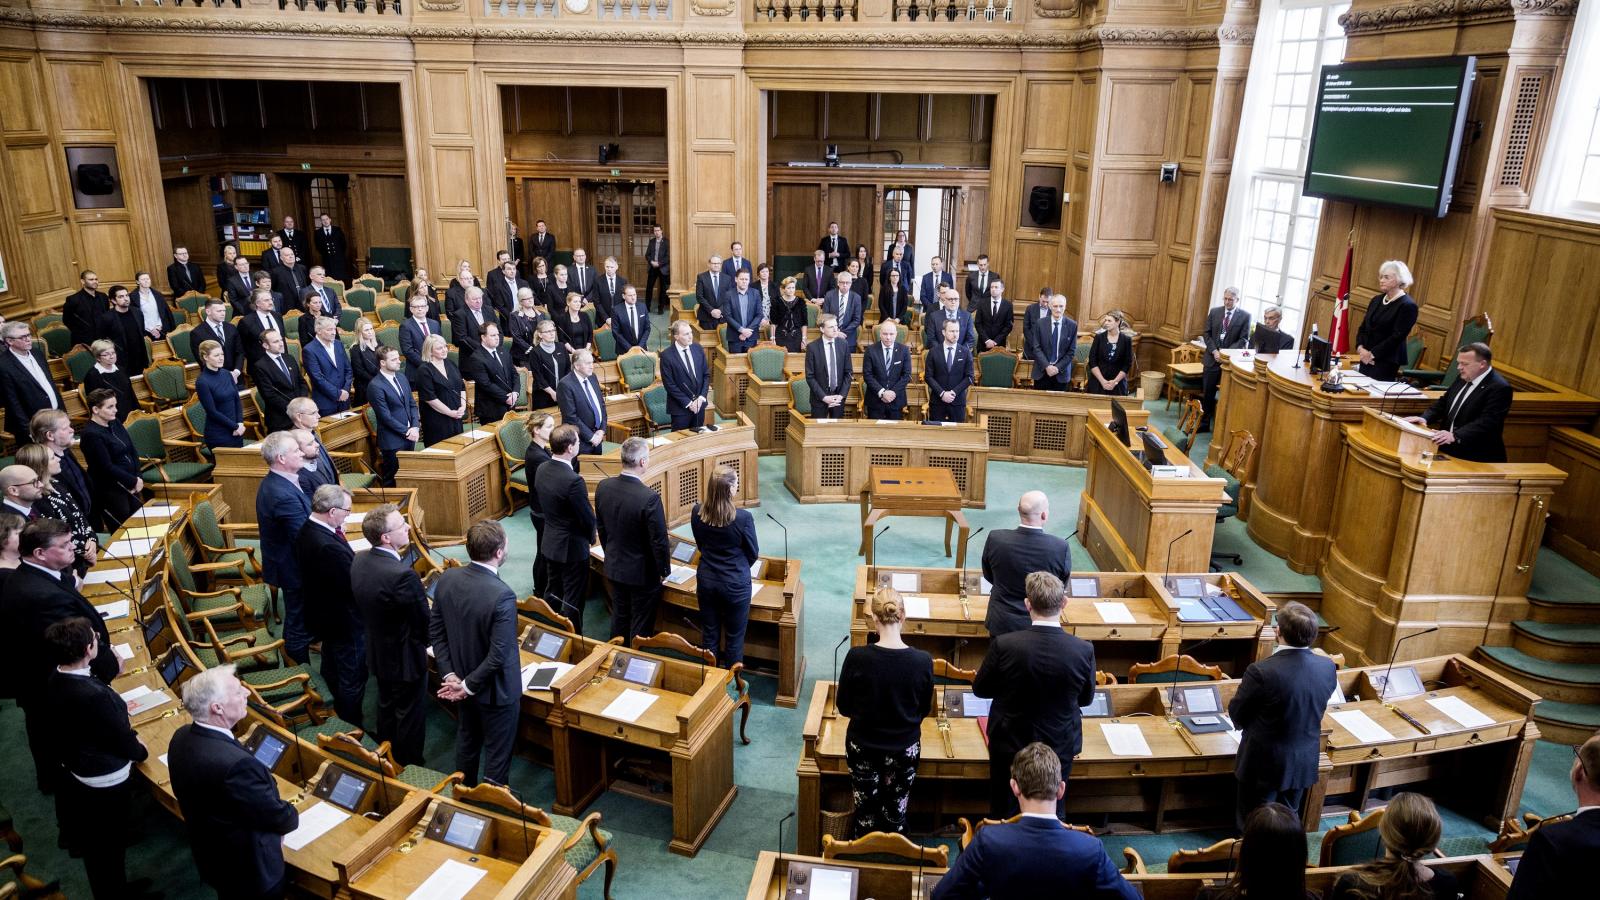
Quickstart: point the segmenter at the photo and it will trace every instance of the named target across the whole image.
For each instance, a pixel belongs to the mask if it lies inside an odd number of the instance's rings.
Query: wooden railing
[[[590,7],[586,12],[575,14],[564,8],[562,0],[483,0],[484,17],[518,19],[548,19],[584,20],[593,19],[611,22],[664,22],[673,19],[673,0],[591,0]]]
[[[907,23],[975,22],[980,23],[1009,23],[1013,21],[1013,0],[894,0],[890,15],[893,21]],[[862,21],[859,0],[752,0],[755,22],[811,22],[819,24]]]

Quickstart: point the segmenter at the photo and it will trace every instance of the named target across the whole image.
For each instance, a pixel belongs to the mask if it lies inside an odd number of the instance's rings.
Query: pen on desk
[[[1385,708],[1393,712],[1422,733],[1425,734],[1432,734],[1431,730],[1414,717],[1400,709],[1391,703],[1384,703]]]

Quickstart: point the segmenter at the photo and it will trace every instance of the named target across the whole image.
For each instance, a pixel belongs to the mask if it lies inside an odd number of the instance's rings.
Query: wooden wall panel
[[[213,256],[211,249],[217,242],[210,204],[210,193],[204,179],[197,177],[166,179],[162,185],[173,246],[181,245],[190,249],[192,260],[198,261],[203,258],[210,260]],[[208,283],[215,283],[214,264],[204,268]],[[156,284],[160,284],[165,274],[155,273]]]
[[[692,100],[693,130],[698,140],[730,141],[734,139],[733,118],[730,114],[734,100],[734,86],[732,78],[724,75],[700,75],[693,78]]]
[[[56,110],[56,121],[65,138],[80,138],[88,135],[74,133],[104,133],[114,130],[108,87],[106,81],[104,64],[98,61],[52,60],[47,62]]]
[[[58,303],[67,295],[79,289],[71,232],[64,223],[56,222],[22,228],[22,246],[28,247],[26,262],[35,308],[44,308],[54,302]],[[8,280],[15,276],[14,264],[20,260],[16,254],[7,259]]]
[[[971,261],[975,263],[978,253],[989,252],[996,257],[995,264],[1004,259],[1002,247],[996,247],[991,250],[988,234],[990,191],[984,188],[971,188],[966,191],[962,209],[961,233],[957,242],[962,262]],[[1014,286],[1007,282],[1006,296],[1011,299],[1020,296]],[[857,243],[861,243],[863,239],[856,238]],[[869,249],[875,245],[868,242]]]
[[[1046,286],[1055,286],[1058,291],[1062,288],[1052,280],[1051,273],[1055,271],[1059,250],[1056,242],[1041,240],[1017,240],[1016,245],[1016,261],[1015,272],[1002,274],[1012,280],[1007,282],[1007,294],[1016,305],[1034,301],[1040,289]],[[1068,311],[1074,309],[1074,298],[1069,295]]]
[[[1078,321],[1091,312],[1110,308],[1114,305],[1126,311],[1131,319],[1149,321],[1146,303],[1150,296],[1152,261],[1148,256],[1117,256],[1101,252],[1094,258],[1089,296],[1080,299]]]
[[[807,255],[814,249],[825,229],[825,223],[821,221],[821,187],[816,184],[777,184],[772,187],[772,202],[769,210],[772,226],[771,245],[774,249],[774,255]],[[703,259],[698,259],[692,268],[697,270],[703,266]]]
[[[699,208],[706,212],[733,215],[736,197],[732,189],[735,184],[735,155],[731,152],[701,151],[694,156],[694,173],[697,186],[696,195]],[[720,250],[726,246],[710,245],[707,250]]]
[[[901,98],[894,95],[874,94],[877,113],[877,130],[874,138],[880,141],[890,141],[913,142],[917,141],[920,133],[921,113],[921,105],[915,97]],[[913,102],[903,102],[906,98]]]
[[[44,110],[39,102],[40,94],[36,70],[31,62],[24,60],[0,60],[0,130],[7,132],[43,132],[46,127]]]
[[[617,116],[619,100],[614,90],[602,87],[582,86],[568,87],[571,130],[575,133],[604,134],[608,135],[620,132]]]
[[[774,141],[787,139],[802,140],[815,140],[819,134],[820,112],[823,95],[817,92],[791,91],[773,91],[768,94],[770,115],[768,128],[770,137]]]
[[[873,95],[864,93],[833,92],[825,96],[827,114],[824,138],[829,141],[838,143],[853,142],[867,142],[875,137],[870,127],[871,100]]]
[[[12,214],[23,217],[58,214],[63,207],[63,181],[61,169],[57,164],[56,149],[47,143],[12,147],[7,151],[8,163],[12,171],[15,204]]]
[[[574,236],[578,233],[572,207],[572,186],[568,178],[548,179],[528,178],[523,183],[527,198],[528,217],[523,232],[525,237],[534,231],[534,222],[541,218],[545,220],[549,231],[556,236],[558,249],[571,249]]]
[[[352,180],[352,206],[354,214],[362,223],[363,246],[352,249],[364,258],[368,247],[410,246],[412,239],[412,227],[406,182],[401,176],[364,176]],[[437,280],[444,276],[430,272]]]
[[[1510,211],[1494,212],[1482,290],[1482,308],[1489,310],[1496,332],[1493,341],[1497,361],[1503,361],[1545,378],[1600,397],[1600,357],[1594,350],[1600,338],[1600,306],[1595,303],[1595,285],[1600,282],[1600,225]]]
[[[1156,237],[1158,189],[1164,187],[1149,171],[1118,172],[1108,171],[1101,174],[1100,202],[1097,214],[1097,237],[1102,240],[1117,241],[1153,241]]]
[[[850,240],[852,254],[856,245],[865,243],[870,249],[877,246],[877,241],[871,240],[875,213],[875,188],[870,185],[835,185],[829,186],[827,194],[827,221],[839,221],[842,235]],[[826,220],[809,242],[813,249],[826,231]]]
[[[1070,125],[1073,121],[1072,108],[1073,85],[1069,82],[1043,82],[1035,81],[1028,84],[1027,114],[1024,125],[1024,148],[1028,151],[1068,151],[1072,137]]]
[[[1108,118],[1106,122],[1104,152],[1111,156],[1140,156],[1153,157],[1161,155],[1166,145],[1166,128],[1173,89],[1173,82],[1118,79],[1112,83]]]
[[[772,165],[795,161],[820,162],[828,144],[838,144],[841,152],[879,151],[875,156],[854,158],[850,162],[889,161],[889,151],[899,151],[905,163],[936,163],[968,167],[989,165],[994,100],[990,95],[849,92],[769,91],[767,164]]]
[[[115,220],[108,216],[96,221],[79,223],[78,232],[87,266],[97,270],[101,277],[103,286],[109,286],[114,280],[127,278],[129,284],[136,265],[132,252],[133,243],[129,223],[125,216]]]

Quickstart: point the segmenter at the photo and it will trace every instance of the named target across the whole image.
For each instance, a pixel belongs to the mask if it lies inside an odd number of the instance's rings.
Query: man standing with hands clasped
[[[622,637],[626,643],[655,634],[656,609],[662,593],[661,581],[671,572],[667,529],[661,497],[641,480],[649,461],[649,443],[636,437],[623,442],[620,453],[622,467],[621,474],[605,479],[596,488],[594,502],[600,541],[604,549],[604,571],[613,588],[611,637]]]

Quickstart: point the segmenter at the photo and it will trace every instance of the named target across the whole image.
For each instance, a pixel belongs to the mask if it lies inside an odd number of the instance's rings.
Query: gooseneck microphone
[[[789,553],[788,533],[786,526],[768,511],[765,516],[775,523],[782,531],[784,539],[784,558],[787,564],[790,558]]]
[[[1171,570],[1171,558],[1174,545],[1179,541],[1193,533],[1193,528],[1190,528],[1170,541],[1167,548],[1166,561],[1164,568],[1164,576],[1167,580],[1168,589],[1173,591],[1173,584]]]

